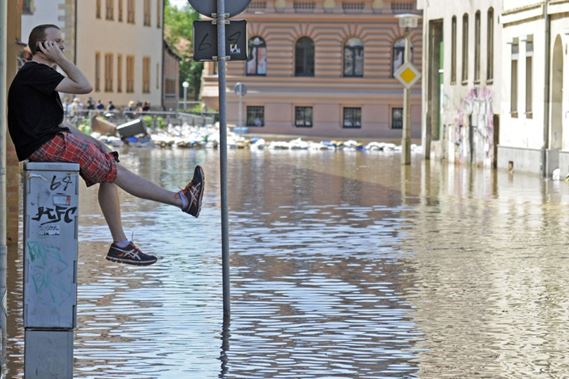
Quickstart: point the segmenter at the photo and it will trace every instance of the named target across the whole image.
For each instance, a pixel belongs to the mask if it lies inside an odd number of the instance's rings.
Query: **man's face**
[[[56,43],[62,52],[64,51],[64,38],[63,34],[60,29],[53,28],[49,28],[45,30],[45,41],[52,41]]]

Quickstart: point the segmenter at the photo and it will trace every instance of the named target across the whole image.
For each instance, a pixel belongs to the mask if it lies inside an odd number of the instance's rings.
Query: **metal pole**
[[[541,173],[544,178],[546,178],[552,173],[549,169],[548,155],[550,134],[550,94],[551,72],[551,19],[549,13],[548,1],[544,2],[545,43],[545,52],[544,59],[545,57],[544,78],[544,102],[545,106],[544,113],[543,139],[542,156],[542,162]]]
[[[239,102],[238,119],[238,127],[242,127],[243,126],[242,115],[242,97],[243,96],[239,95]]]
[[[7,117],[5,105],[6,103],[6,93],[7,85],[6,81],[7,53],[7,30],[3,26],[0,30],[0,304],[1,308],[0,313],[1,345],[0,366],[0,373],[4,364],[6,341],[6,329],[7,311],[6,307],[7,285],[6,281],[7,253],[7,223],[6,219],[7,215],[6,190],[6,129]],[[7,25],[7,1],[0,1],[0,25]]]
[[[410,89],[406,87],[404,89],[403,120],[403,124],[402,137],[401,146],[402,144],[401,161],[402,165],[410,165],[411,161],[410,146],[410,134],[409,95]],[[410,49],[409,38],[409,34],[407,30],[405,38],[405,44],[404,61],[406,64],[409,60]]]
[[[223,288],[223,311],[224,319],[230,319],[230,283],[229,260],[228,216],[227,191],[227,147],[226,94],[226,68],[225,61],[226,57],[225,28],[226,17],[225,10],[225,0],[217,0],[217,27],[218,47],[217,51],[218,59],[219,105],[220,157],[221,197],[222,266]]]
[[[183,111],[185,112],[187,108],[187,88],[186,86],[182,87],[184,88],[184,100]]]

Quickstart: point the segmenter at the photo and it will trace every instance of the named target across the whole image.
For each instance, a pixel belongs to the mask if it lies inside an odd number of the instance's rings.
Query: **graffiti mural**
[[[494,114],[493,107],[493,91],[489,88],[483,88],[475,87],[470,89],[464,97],[454,104],[451,109],[446,109],[448,125],[450,126],[447,131],[448,150],[449,158],[455,162],[468,163],[470,162],[479,165],[490,166],[494,158],[494,131],[493,118]],[[445,103],[449,104],[448,100],[450,96],[445,96],[446,100]]]

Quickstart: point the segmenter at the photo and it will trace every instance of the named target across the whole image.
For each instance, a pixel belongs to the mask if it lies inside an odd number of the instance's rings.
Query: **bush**
[[[146,115],[144,116],[143,117],[143,121],[146,127],[149,128],[153,128],[155,127],[159,129],[163,129],[167,127],[167,125],[166,121],[164,117],[158,116],[154,116]]]

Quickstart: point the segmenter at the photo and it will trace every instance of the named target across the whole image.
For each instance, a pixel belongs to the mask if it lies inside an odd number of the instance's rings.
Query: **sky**
[[[188,0],[170,0],[170,4],[180,8],[181,7],[186,6],[184,5],[188,4]]]

